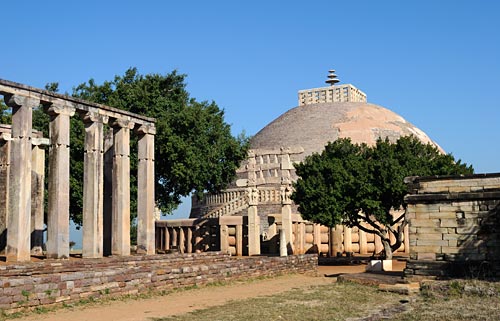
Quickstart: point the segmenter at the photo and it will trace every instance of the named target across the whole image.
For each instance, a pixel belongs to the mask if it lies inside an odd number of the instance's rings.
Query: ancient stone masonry
[[[39,262],[0,266],[0,312],[12,313],[36,307],[69,304],[92,298],[116,297],[195,286],[200,286],[213,283],[260,277],[266,277],[289,273],[316,273],[318,259],[316,255],[302,255],[283,257],[259,257],[235,259],[224,253],[212,252],[210,253],[116,257],[97,259],[67,260],[55,263]]]
[[[104,239],[110,239],[112,245],[110,251],[117,255],[130,255],[130,173],[129,146],[130,130],[134,130],[139,136],[139,161],[138,180],[139,184],[138,221],[138,247],[144,254],[154,254],[154,119],[138,115],[107,106],[93,103],[0,79],[0,94],[4,96],[5,103],[12,108],[12,123],[8,151],[9,159],[4,156],[0,156],[0,190],[8,190],[8,196],[0,194],[0,213],[7,211],[7,241],[6,256],[8,261],[26,261],[30,259],[30,239],[32,195],[34,188],[31,182],[31,170],[39,171],[34,162],[44,156],[35,156],[31,146],[36,146],[31,126],[32,109],[41,106],[50,117],[49,132],[49,186],[47,234],[47,256],[51,258],[69,258],[69,188],[70,164],[70,118],[79,114],[85,123],[83,217],[83,257],[102,257],[104,252]],[[112,176],[111,192],[104,198],[105,191],[104,146],[104,126],[107,122],[111,125],[113,136],[107,149],[112,151],[112,170],[107,173]],[[1,152],[6,150],[6,139],[0,139]],[[1,174],[8,167],[8,180],[1,180]],[[31,235],[31,242],[39,236]],[[37,228],[44,222],[36,221]],[[37,204],[36,208],[43,209],[43,205]],[[104,231],[108,231],[112,236],[105,235]],[[105,220],[109,226],[104,225]]]
[[[408,277],[433,277],[454,276],[479,277],[500,277],[500,173],[494,174],[481,174],[466,176],[436,177],[413,177],[406,179],[411,193],[404,198],[407,203],[407,217],[410,223],[410,259],[404,274]]]

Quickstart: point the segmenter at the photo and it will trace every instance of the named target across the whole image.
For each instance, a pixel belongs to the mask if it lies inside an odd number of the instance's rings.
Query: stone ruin
[[[43,162],[43,144],[48,144],[48,200],[46,257],[62,259],[69,257],[69,219],[70,137],[70,117],[78,115],[83,119],[85,126],[83,212],[83,257],[101,257],[109,254],[123,256],[130,255],[130,131],[138,135],[138,232],[137,237],[138,253],[155,254],[154,204],[154,149],[155,119],[94,103],[0,79],[0,93],[8,107],[12,108],[12,127],[2,126],[0,141],[0,232],[4,239],[6,261],[29,261],[31,254],[39,254],[41,244],[39,231],[43,228],[43,197],[41,193],[40,181],[32,180],[33,172],[43,176],[43,171],[40,167]],[[38,132],[32,130],[32,109],[40,107],[50,116],[48,141],[41,138]],[[104,124],[109,124],[111,129],[105,139]]]
[[[413,177],[406,179],[411,193],[404,198],[408,205],[407,212],[410,228],[410,256],[404,276],[413,278],[444,277],[460,277],[477,278],[500,277],[500,173],[460,176],[424,177]]]

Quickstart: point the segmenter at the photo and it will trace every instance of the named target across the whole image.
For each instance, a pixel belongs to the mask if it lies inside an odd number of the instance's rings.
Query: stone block
[[[452,192],[464,193],[472,191],[470,186],[450,186],[449,188],[449,192],[454,193]]]
[[[439,223],[440,223],[438,219],[413,219],[410,221],[410,225],[416,227],[439,227]]]
[[[412,250],[413,251],[417,253],[442,253],[441,250],[442,247],[441,246],[431,245],[424,246],[416,245],[418,246],[414,246]]]
[[[443,240],[455,240],[459,239],[460,236],[457,234],[443,234],[442,236]]]
[[[419,203],[414,205],[416,212],[430,212],[439,211],[440,207],[440,205],[438,204],[425,204]]]
[[[452,206],[454,205],[440,205],[439,207],[439,211],[442,212],[451,212],[455,213],[456,211],[460,210],[459,206],[458,205]]]
[[[436,240],[424,239],[420,239],[418,240],[417,241],[417,246],[448,246],[448,244],[449,244],[447,240]]]
[[[427,253],[421,252],[423,253],[417,253],[416,258],[416,259],[421,260],[430,260],[435,261],[436,259],[436,253]]]
[[[434,227],[436,228],[428,227],[418,227],[417,230],[416,234],[424,235],[429,234],[445,234],[449,233],[449,229],[448,228],[444,228]]]
[[[416,235],[415,239],[418,240],[441,240],[445,239],[442,237],[447,234],[435,233],[437,234],[420,234]]]
[[[440,227],[447,227],[445,228],[452,227],[457,227],[459,226],[457,221],[456,218],[452,218],[450,219],[441,219],[440,222]]]
[[[447,211],[449,212],[437,212],[429,213],[429,218],[434,219],[455,219],[456,217],[456,212],[452,211]]]

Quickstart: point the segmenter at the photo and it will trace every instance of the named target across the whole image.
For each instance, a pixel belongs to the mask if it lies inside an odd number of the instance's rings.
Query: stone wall
[[[165,290],[254,277],[271,276],[286,273],[315,273],[317,268],[317,255],[303,255],[283,257],[268,257],[236,258],[216,252],[197,254],[181,254],[86,259],[66,261],[50,261],[0,266],[0,308],[7,312],[11,312],[39,306],[48,306],[78,302],[84,299],[115,296]]]
[[[405,200],[408,204],[407,213],[410,224],[410,258],[405,271],[405,276],[455,276],[478,277],[500,276],[500,173],[465,176],[407,178],[411,194],[406,196]]]

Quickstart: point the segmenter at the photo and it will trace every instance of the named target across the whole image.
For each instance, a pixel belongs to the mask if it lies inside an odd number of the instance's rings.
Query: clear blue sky
[[[473,164],[477,172],[500,172],[500,1],[423,0],[415,1],[233,1],[123,1],[7,1],[2,4],[2,49],[0,53],[0,78],[40,87],[49,82],[59,82],[63,92],[91,78],[99,82],[109,80],[134,65],[142,73],[166,73],[175,69],[188,75],[188,89],[192,96],[200,100],[213,100],[226,111],[226,120],[231,123],[235,134],[243,130],[251,136],[281,114],[297,104],[297,90],[323,86],[328,69],[334,68],[343,83],[351,83],[367,93],[369,101],[391,109],[423,130],[446,150],[466,162]]]

